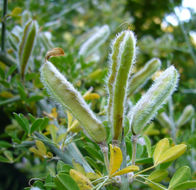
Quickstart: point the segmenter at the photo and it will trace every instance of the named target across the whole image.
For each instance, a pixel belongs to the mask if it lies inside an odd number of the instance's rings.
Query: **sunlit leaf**
[[[187,181],[191,179],[191,171],[189,167],[188,166],[184,166],[180,168],[175,172],[175,173],[172,178],[169,185],[169,188],[173,188],[180,183]]]
[[[176,159],[182,155],[183,154],[184,154],[187,148],[187,145],[183,144],[179,144],[181,145],[176,145],[170,148],[161,154],[161,157],[157,160],[157,164],[168,162],[172,161]]]
[[[70,176],[72,177],[79,187],[80,190],[91,190],[93,186],[92,185],[89,179],[81,173],[73,169],[71,169],[70,172]]]
[[[109,174],[110,176],[117,171],[120,167],[123,159],[122,152],[120,148],[116,146],[114,146],[110,144],[110,157],[109,170]]]
[[[130,165],[132,166],[127,166],[127,167],[122,169],[122,170],[116,172],[111,175],[112,177],[116,176],[121,175],[132,172],[139,171],[139,167],[134,165]]]
[[[159,160],[162,156],[163,153],[168,149],[169,149],[169,140],[167,138],[163,138],[165,139],[160,140],[157,144],[155,148],[153,157],[154,159],[154,164],[157,165]]]

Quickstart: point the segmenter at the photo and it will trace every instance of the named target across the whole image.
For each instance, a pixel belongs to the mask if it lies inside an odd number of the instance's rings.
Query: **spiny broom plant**
[[[105,170],[89,172],[84,169],[83,164],[72,162],[73,168],[69,170],[69,176],[63,173],[59,173],[55,179],[55,183],[54,187],[57,189],[78,189],[83,190],[98,189],[106,189],[111,187],[111,185],[116,185],[122,189],[128,189],[134,182],[138,182],[149,185],[153,189],[173,190],[176,189],[186,189],[195,187],[196,181],[191,179],[190,174],[190,170],[185,167],[180,168],[184,176],[188,175],[189,177],[185,178],[177,171],[169,184],[168,188],[159,183],[166,178],[168,173],[166,169],[162,169],[161,164],[170,163],[185,153],[187,146],[184,144],[175,145],[167,138],[160,140],[156,145],[154,151],[152,151],[150,139],[145,137],[147,147],[149,154],[149,158],[154,160],[146,163],[152,163],[151,167],[139,167],[139,162],[136,158],[137,146],[139,137],[143,135],[144,130],[147,125],[154,117],[163,104],[165,104],[175,90],[177,86],[179,75],[176,69],[172,65],[167,69],[155,80],[153,85],[149,89],[133,107],[127,106],[129,101],[129,96],[141,87],[160,66],[160,61],[157,59],[153,59],[147,63],[145,67],[139,72],[133,75],[132,70],[135,61],[136,49],[136,39],[132,31],[126,30],[117,35],[111,46],[112,50],[110,57],[110,70],[107,82],[107,87],[108,93],[107,120],[110,127],[109,135],[108,136],[102,118],[98,118],[85,101],[84,98],[62,74],[57,69],[49,60],[51,56],[63,56],[63,51],[59,48],[52,49],[46,56],[45,64],[40,69],[41,75],[41,79],[48,92],[64,109],[68,110],[67,114],[69,123],[71,123],[72,114],[77,120],[77,127],[79,125],[84,133],[95,143],[100,146],[104,157],[104,164]],[[126,147],[121,146],[125,143],[125,136],[132,135],[132,156],[131,158],[126,155]],[[126,117],[129,121],[128,130],[125,135]],[[151,173],[143,174],[154,168],[157,169]],[[108,143],[109,145],[110,158],[108,158]],[[124,176],[126,180],[122,181]],[[98,41],[94,40],[95,44]]]

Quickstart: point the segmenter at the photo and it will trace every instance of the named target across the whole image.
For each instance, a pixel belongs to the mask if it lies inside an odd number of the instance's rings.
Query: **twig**
[[[124,128],[122,131],[122,137],[121,144],[120,146],[122,151],[123,157],[123,159],[121,167],[124,168],[127,166],[126,155],[127,155],[126,148],[124,133]],[[127,174],[125,174],[121,176],[121,179],[122,183],[120,188],[121,190],[125,190],[129,189],[129,182],[127,176]]]
[[[172,126],[171,131],[171,135],[175,143],[176,139],[176,127],[173,117],[174,119],[173,109],[174,111],[172,96],[171,98],[170,96],[168,105],[169,107],[169,117],[171,121],[171,128]]]
[[[137,146],[138,136],[137,135],[133,135],[132,138],[132,165],[135,165],[136,157]]]
[[[167,189],[152,181],[147,178],[146,178],[142,176],[137,176],[153,184],[161,189],[166,190],[167,190]]]
[[[7,12],[7,4],[8,6],[7,0],[4,0],[3,4],[3,8],[2,23],[2,28],[1,43],[1,48],[2,52],[5,52],[5,45],[6,31],[6,19],[3,18],[6,16]]]

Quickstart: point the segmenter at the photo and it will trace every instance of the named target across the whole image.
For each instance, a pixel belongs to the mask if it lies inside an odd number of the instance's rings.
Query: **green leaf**
[[[85,160],[95,169],[99,171],[100,169],[95,160],[95,159],[90,158],[92,157],[86,156],[85,156]]]
[[[191,171],[189,167],[188,166],[184,166],[180,168],[175,172],[175,173],[172,178],[169,185],[169,188],[173,188],[180,183],[187,181],[191,179]]]
[[[153,171],[149,176],[148,179],[155,182],[160,182],[168,176],[168,171],[166,170],[157,170]]]
[[[60,172],[63,173],[61,172],[65,173],[69,173],[70,169],[72,169],[72,167],[70,165],[66,164],[62,161],[59,160],[57,164],[57,172],[60,173]]]
[[[58,190],[79,190],[79,188],[75,181],[68,175],[63,173],[59,173],[56,177],[55,179],[55,183],[57,187]]]
[[[47,183],[46,184],[45,182],[44,187],[52,188],[56,189],[56,186],[54,182],[49,182]]]
[[[41,131],[45,129],[49,122],[49,118],[45,117],[43,120],[43,121],[39,127],[41,128],[39,130]]]
[[[89,154],[93,159],[97,159],[101,161],[103,161],[103,158],[100,154],[95,148],[96,147],[90,146],[90,144],[86,145],[85,144],[83,148],[89,153]]]
[[[28,103],[32,102],[36,102],[44,98],[42,97],[44,96],[39,95],[36,95],[29,97],[27,100]]]
[[[9,163],[10,161],[6,158],[2,156],[0,156],[0,162]]]
[[[145,135],[144,138],[147,150],[148,154],[148,157],[151,157],[152,155],[151,145],[151,141],[148,136]]]
[[[140,159],[136,159],[136,164],[152,164],[153,163],[153,159],[151,158],[142,158]]]
[[[17,65],[12,65],[9,69],[7,73],[6,74],[6,78],[11,75],[12,75],[13,72],[17,69]]]
[[[184,190],[194,188],[196,188],[196,180],[189,180],[191,181],[187,181],[179,184],[174,187],[169,189],[170,190]]]
[[[43,121],[44,120],[40,118],[36,120],[35,120],[32,125],[30,130],[30,134],[31,134],[35,131],[38,130]]]
[[[29,128],[26,121],[24,120],[24,116],[21,114],[17,115],[19,114],[14,113],[14,116],[19,125],[21,126],[24,131],[28,134],[29,129],[27,128]]]
[[[9,143],[5,141],[0,141],[0,147],[3,148],[8,148],[12,147],[12,144]]]
[[[148,183],[149,186],[154,190],[161,190],[166,189],[165,186],[161,185],[163,184],[155,183]]]
[[[26,100],[27,98],[27,97],[24,87],[20,84],[18,84],[18,92],[22,100]]]
[[[13,155],[11,151],[6,151],[8,150],[4,151],[3,153],[10,162],[13,163],[14,160]]]

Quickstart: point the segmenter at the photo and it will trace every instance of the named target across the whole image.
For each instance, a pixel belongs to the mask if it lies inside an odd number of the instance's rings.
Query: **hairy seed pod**
[[[124,37],[125,33],[120,33],[118,37],[113,41],[112,48],[112,52],[110,56],[110,63],[111,65],[110,72],[108,80],[108,92],[109,96],[108,105],[108,117],[111,123],[112,119],[111,116],[113,100],[113,88],[117,73],[118,67],[119,67],[118,63],[118,58],[120,50],[120,44],[122,41]]]
[[[176,127],[180,127],[187,123],[192,117],[194,114],[194,107],[191,105],[187,105],[189,106],[186,106],[183,112],[178,120],[176,125],[178,126]]]
[[[101,123],[96,117],[82,97],[80,93],[74,88],[72,84],[68,82],[64,76],[56,69],[54,65],[48,61],[46,61],[46,63],[42,66],[41,71],[41,78],[44,85],[48,91],[62,106],[70,111],[73,115],[81,124],[83,128],[83,129],[91,139],[98,143],[104,141],[106,138],[106,134],[105,129]]]
[[[134,107],[129,115],[129,116],[131,120],[131,128],[133,133],[136,134],[140,134],[144,128],[154,117],[156,113],[160,108],[168,99],[174,91],[176,88],[178,80],[178,73],[174,67],[172,66],[171,66],[163,72],[155,81],[151,88],[142,97]]]
[[[125,101],[127,92],[128,76],[129,76],[132,69],[132,67],[134,63],[136,48],[136,40],[133,33],[131,31],[127,30],[128,31],[124,31],[116,38],[121,38],[123,34],[123,38],[124,39],[120,40],[119,46],[119,50],[117,60],[117,71],[113,88],[113,97],[112,112],[112,118],[113,136],[113,140],[117,140],[121,137],[123,120],[123,116],[126,105],[125,106]]]
[[[154,58],[152,59],[146,63],[144,67],[135,74],[133,76],[129,82],[128,88],[128,96],[130,96],[134,93],[138,92],[146,83],[159,68],[160,68],[161,64],[160,60],[156,58]]]
[[[92,53],[100,46],[106,41],[110,33],[110,29],[109,29],[108,25],[105,25],[103,26],[93,35],[85,42],[82,45],[80,49],[79,54],[80,56],[84,56],[86,57],[90,55]]]
[[[31,54],[34,44],[37,31],[37,23],[38,22],[30,20],[25,26],[22,39],[19,46],[18,54],[20,65],[20,70],[22,78],[24,77],[25,72],[27,68],[29,58]]]
[[[157,117],[156,117],[159,122],[160,123],[162,127],[167,127],[171,129],[172,127],[172,122],[168,116],[165,112],[160,113],[162,114],[157,115]]]

